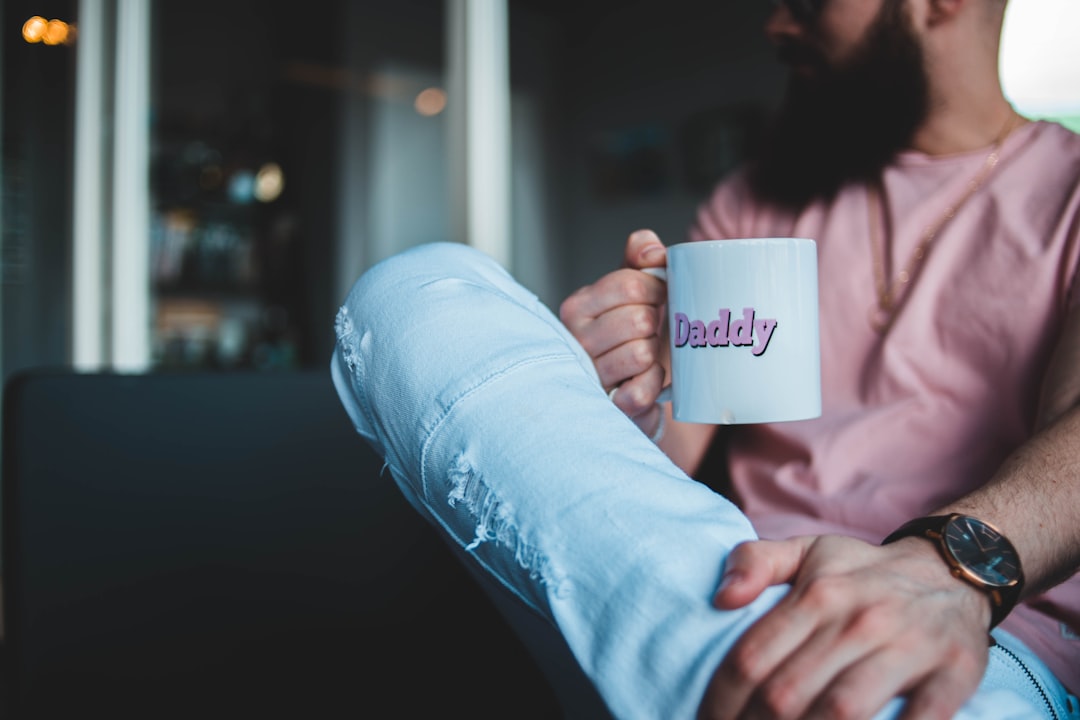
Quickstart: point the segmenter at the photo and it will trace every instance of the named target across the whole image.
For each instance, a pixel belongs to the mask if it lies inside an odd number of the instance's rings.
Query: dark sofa
[[[39,370],[14,375],[5,386],[3,426],[3,495],[4,717],[51,718],[90,713],[112,718],[382,717],[405,718],[463,714],[475,718],[548,718],[562,715],[550,686],[490,600],[435,534],[404,501],[372,452],[352,428],[325,372],[118,375]]]

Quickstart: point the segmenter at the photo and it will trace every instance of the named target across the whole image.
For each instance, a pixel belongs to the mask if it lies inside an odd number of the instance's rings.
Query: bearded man
[[[358,430],[384,454],[403,492],[481,570],[557,630],[613,715],[622,718],[933,718],[1080,717],[1080,415],[1080,138],[1057,124],[1019,117],[1001,92],[997,64],[1005,0],[788,0],[777,3],[765,30],[792,72],[784,106],[767,140],[746,167],[723,181],[700,209],[689,238],[808,237],[818,241],[823,411],[817,420],[721,428],[676,422],[657,399],[668,378],[663,283],[641,270],[666,265],[665,245],[647,229],[629,235],[623,266],[565,299],[558,321],[494,265],[464,248],[440,246],[411,251],[364,274],[339,314],[334,379]],[[393,336],[401,318],[437,308],[443,313],[405,341]],[[726,500],[703,462],[719,446],[725,448]],[[440,357],[438,370],[423,365],[419,341]]]

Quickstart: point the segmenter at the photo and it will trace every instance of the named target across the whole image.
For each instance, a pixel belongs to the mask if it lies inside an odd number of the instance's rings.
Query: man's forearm
[[[1080,569],[1080,406],[1073,406],[1014,452],[985,486],[945,507],[941,511],[966,513],[996,525],[1013,543],[1020,555],[1026,581],[1024,596],[1037,594],[1067,579]]]

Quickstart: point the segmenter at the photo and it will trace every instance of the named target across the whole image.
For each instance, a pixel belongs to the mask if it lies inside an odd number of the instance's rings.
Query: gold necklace
[[[877,333],[884,334],[892,324],[904,292],[915,275],[916,271],[927,254],[932,243],[944,225],[953,218],[961,206],[977,192],[998,164],[1000,147],[1022,119],[1014,110],[997,136],[979,171],[969,182],[963,195],[946,209],[945,213],[935,222],[926,227],[920,240],[907,263],[891,282],[887,282],[883,256],[887,250],[886,243],[879,238],[879,224],[885,224],[886,220],[881,207],[879,183],[871,183],[868,187],[868,213],[870,221],[870,238],[877,303],[869,312],[870,325]]]

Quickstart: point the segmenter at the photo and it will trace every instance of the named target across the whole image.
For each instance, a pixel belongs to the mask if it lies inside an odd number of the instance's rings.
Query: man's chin
[[[890,160],[893,153],[868,138],[867,122],[854,122],[851,113],[814,112],[813,107],[807,107],[803,113],[798,111],[804,108],[791,108],[766,132],[749,164],[749,176],[753,190],[762,199],[789,209],[798,210],[815,201],[831,201],[846,183],[863,181],[873,176]]]

